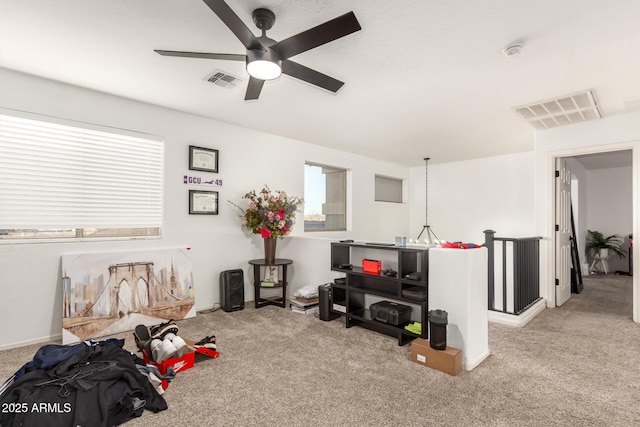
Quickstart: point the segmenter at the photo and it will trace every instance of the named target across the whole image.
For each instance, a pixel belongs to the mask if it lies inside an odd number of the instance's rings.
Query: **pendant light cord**
[[[424,158],[425,162],[425,223],[421,231],[416,240],[418,242],[425,231],[427,232],[427,236],[426,243],[433,244],[438,242],[438,238],[432,230],[428,224],[428,162],[431,158]]]
[[[424,158],[425,162],[425,226],[428,226],[428,162],[431,158]]]

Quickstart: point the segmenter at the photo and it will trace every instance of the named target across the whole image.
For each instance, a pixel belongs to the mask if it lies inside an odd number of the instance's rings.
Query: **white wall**
[[[631,231],[622,230],[616,232],[630,234],[639,227],[637,189],[640,185],[640,111],[596,121],[537,132],[535,151],[530,152],[442,164],[430,162],[428,180],[429,192],[429,224],[440,239],[480,243],[484,241],[483,229],[493,229],[499,237],[518,237],[541,236],[541,294],[551,307],[555,306],[553,254],[549,247],[553,244],[553,158],[626,149],[633,149],[633,171],[629,181],[631,188],[623,186],[620,194],[631,199],[631,218],[620,218],[615,221],[632,222]],[[409,237],[416,238],[425,222],[425,167],[412,167],[410,194],[411,205]],[[584,235],[590,223],[586,214],[591,208],[587,204],[587,190],[590,179],[585,169],[575,168],[578,179],[582,181],[579,191],[581,201],[578,207],[580,234]],[[634,275],[634,320],[639,322],[640,292],[639,279]],[[581,255],[584,263],[583,249]]]
[[[542,235],[544,239],[541,245],[541,274],[543,290],[541,295],[546,295],[549,306],[555,306],[555,297],[553,285],[554,272],[553,270],[554,252],[551,247],[553,242],[553,161],[555,157],[562,157],[599,152],[633,149],[632,184],[633,232],[637,232],[640,222],[638,215],[638,199],[637,194],[640,187],[640,119],[640,112],[633,112],[593,121],[536,132],[535,157],[535,173],[537,186],[535,192],[535,222],[536,234]],[[634,309],[633,318],[635,322],[640,322],[640,277],[635,275],[633,279],[634,287]],[[634,260],[634,271],[638,269],[637,256]]]
[[[606,236],[617,234],[625,239],[625,250],[628,243],[627,237],[632,231],[632,170],[631,166],[615,168],[599,169],[589,171],[588,176],[587,203],[588,220],[587,225],[588,229],[600,231]],[[628,257],[622,259],[614,255],[608,261],[609,271],[613,272],[618,271],[628,272]]]
[[[618,234],[625,239],[625,250],[627,250],[628,242],[627,236],[631,233],[633,220],[632,193],[632,167],[607,168],[588,170],[576,159],[571,157],[567,159],[567,164],[572,173],[572,197],[574,217],[578,242],[578,250],[581,264],[590,263],[591,259],[585,254],[585,245],[587,230],[597,230],[603,232],[606,236]],[[608,262],[609,270],[613,272],[618,271],[629,272],[629,257],[621,259],[614,255]]]
[[[534,237],[534,152],[529,152],[440,164],[430,162],[428,170],[428,221],[432,229],[441,240],[466,242],[480,244],[484,243],[484,230],[490,229],[495,230],[497,237]],[[425,166],[411,168],[411,238],[416,238],[425,222]]]
[[[256,131],[80,88],[0,69],[0,107],[157,135],[165,139],[165,199],[164,236],[159,240],[8,244],[0,244],[0,293],[0,319],[4,324],[21,326],[4,328],[0,338],[0,348],[48,339],[61,334],[62,302],[60,256],[65,253],[110,252],[157,248],[190,247],[196,292],[196,309],[208,308],[219,302],[219,273],[224,270],[242,268],[245,272],[245,300],[253,300],[253,288],[249,285],[250,273],[247,260],[263,256],[261,239],[242,230],[238,216],[227,200],[238,202],[247,191],[268,185],[273,189],[282,189],[293,195],[303,196],[304,161],[311,161],[350,169],[353,201],[350,211],[352,230],[340,233],[304,233],[301,214],[290,238],[278,241],[278,256],[294,260],[290,278],[291,291],[308,284],[321,284],[335,276],[330,270],[329,239],[346,238],[386,241],[408,233],[409,213],[408,203],[396,204],[374,202],[374,175],[378,174],[409,179],[409,168]],[[188,170],[188,144],[219,149],[219,173],[214,177],[223,179],[224,186],[219,189],[220,207],[218,216],[188,215],[188,189],[209,187],[182,184],[184,174],[211,178],[215,175]]]
[[[0,69],[0,108],[14,109],[158,135],[165,139],[165,228],[162,240],[12,244],[0,244],[0,293],[0,320],[21,328],[5,328],[0,337],[0,348],[56,337],[61,333],[62,302],[60,256],[65,253],[118,251],[155,248],[190,247],[196,288],[196,306],[199,310],[219,303],[219,272],[240,267],[245,271],[245,300],[253,299],[247,260],[262,255],[261,240],[242,231],[238,217],[226,201],[239,202],[243,194],[266,184],[275,189],[283,189],[293,195],[303,195],[304,161],[311,161],[350,169],[352,205],[350,209],[351,231],[339,233],[304,233],[301,216],[292,236],[278,242],[278,256],[294,259],[290,277],[291,291],[308,284],[321,284],[336,276],[329,269],[329,242],[337,237],[391,242],[396,234],[416,238],[425,223],[425,167],[408,168],[302,142],[259,132],[199,117]],[[429,223],[440,239],[483,243],[483,230],[491,228],[501,237],[543,236],[541,247],[541,293],[555,305],[551,287],[553,258],[548,246],[553,237],[550,210],[552,203],[552,160],[554,156],[568,156],[608,150],[633,149],[632,188],[640,189],[640,111],[592,122],[537,133],[535,151],[445,164],[431,163],[429,167]],[[216,216],[188,215],[188,189],[199,188],[182,184],[182,175],[213,176],[205,173],[195,174],[187,170],[189,144],[220,149],[220,172],[216,177],[225,180],[220,192],[220,214]],[[374,174],[409,179],[409,204],[374,202]],[[639,279],[634,275],[634,320],[639,321]],[[636,190],[633,194],[632,232],[639,227]]]

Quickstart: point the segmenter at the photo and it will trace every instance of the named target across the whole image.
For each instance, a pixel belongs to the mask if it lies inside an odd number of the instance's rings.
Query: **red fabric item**
[[[473,244],[473,243],[451,242],[446,242],[441,244],[441,247],[445,248],[464,249],[470,249],[482,247],[482,245]]]

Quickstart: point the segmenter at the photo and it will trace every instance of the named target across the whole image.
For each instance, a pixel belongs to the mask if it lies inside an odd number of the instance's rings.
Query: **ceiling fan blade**
[[[345,83],[329,76],[299,64],[290,60],[284,60],[282,63],[282,69],[283,73],[333,92],[337,92]]]
[[[250,77],[245,96],[245,100],[253,100],[258,99],[264,84],[264,80],[257,79],[253,77]]]
[[[256,49],[265,50],[265,49],[254,35],[244,23],[228,5],[222,0],[203,0],[207,5],[223,22],[236,36],[246,48],[248,50]]]
[[[240,54],[225,54],[213,53],[191,52],[178,51],[158,50],[153,50],[157,53],[164,56],[180,57],[199,58],[212,59],[227,60],[246,61],[246,55]]]
[[[340,38],[352,33],[360,30],[361,27],[353,12],[348,13],[303,32],[283,40],[272,45],[270,47],[279,53],[282,59],[286,59],[298,54],[319,46]]]

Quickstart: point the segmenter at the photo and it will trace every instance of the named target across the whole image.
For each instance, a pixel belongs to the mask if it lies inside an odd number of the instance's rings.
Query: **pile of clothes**
[[[317,285],[306,285],[294,292],[294,297],[298,300],[304,302],[319,302],[319,291]]]
[[[124,340],[108,339],[101,341],[87,341],[71,346],[51,344],[40,347],[32,360],[23,366],[0,387],[0,425],[4,427],[15,426],[109,426],[121,424],[133,418],[141,416],[145,409],[156,412],[167,409],[167,403],[149,378],[156,375],[141,358],[123,349]]]

